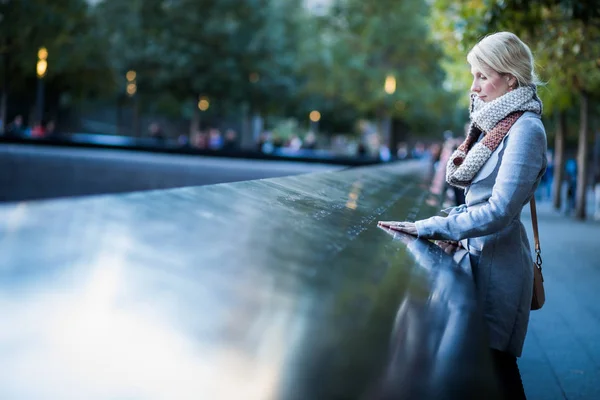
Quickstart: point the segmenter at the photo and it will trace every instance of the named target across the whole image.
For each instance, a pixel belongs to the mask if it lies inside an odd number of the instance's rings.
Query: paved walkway
[[[529,400],[552,400],[556,399],[581,400],[600,400],[600,222],[589,221],[581,222],[554,211],[549,203],[543,202],[538,205],[538,215],[546,291],[546,304],[541,310],[532,312],[529,329],[523,353],[519,363],[526,392]],[[525,207],[523,220],[532,241],[529,207]]]

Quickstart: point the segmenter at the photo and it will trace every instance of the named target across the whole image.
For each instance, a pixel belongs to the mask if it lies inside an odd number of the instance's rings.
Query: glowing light
[[[38,51],[38,59],[43,60],[47,60],[48,54],[48,52],[46,48],[45,47],[41,47]]]
[[[209,108],[210,104],[208,98],[204,97],[201,97],[198,103],[198,107],[201,111],[205,111]]]
[[[394,76],[390,75],[388,75],[385,80],[384,89],[387,94],[392,94],[395,92],[396,88],[396,80]]]
[[[126,73],[126,77],[127,81],[131,82],[135,80],[136,78],[136,72],[132,70],[131,70]]]
[[[134,83],[129,83],[127,86],[127,91],[128,95],[132,96],[136,93],[137,89],[137,85]]]
[[[313,110],[309,115],[310,120],[313,122],[317,122],[321,119],[321,115],[319,111]]]
[[[40,47],[37,54],[38,58],[37,65],[36,63],[36,68],[37,76],[40,78],[44,77],[46,74],[48,63],[47,64],[48,53],[47,49],[44,47]]]
[[[36,67],[37,72],[37,76],[40,78],[44,77],[46,75],[47,67],[48,64],[46,60],[42,59],[38,61]]]

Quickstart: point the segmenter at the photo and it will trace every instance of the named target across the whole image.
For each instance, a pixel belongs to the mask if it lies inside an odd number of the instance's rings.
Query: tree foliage
[[[302,0],[132,0],[128,1],[106,0],[90,3],[84,0],[9,0],[0,3],[2,34],[1,50],[16,91],[34,93],[36,51],[41,46],[47,47],[50,55],[47,82],[53,91],[84,97],[93,94],[103,94],[112,99],[125,96],[126,72],[136,71],[137,98],[143,107],[189,118],[201,95],[211,99],[211,108],[239,109],[240,104],[247,104],[251,110],[265,114],[296,115],[318,108],[328,117],[349,120],[365,116],[378,117],[385,115],[401,120],[415,132],[438,132],[456,123],[455,96],[444,87],[446,76],[440,65],[443,59],[441,48],[431,37],[428,26],[429,5],[419,0],[392,2],[367,2],[355,0],[336,0],[328,11],[316,14],[306,8]],[[384,93],[383,86],[387,76],[395,76],[397,86],[393,94]]]
[[[557,113],[559,122],[556,132],[557,171],[555,185],[561,186],[564,138],[565,132],[575,132],[565,128],[566,111],[576,106],[580,107],[579,118],[578,175],[576,216],[585,219],[586,182],[588,175],[588,147],[590,127],[590,99],[599,98],[600,89],[600,2],[593,0],[580,1],[572,0],[474,0],[466,2],[452,3],[446,0],[436,0],[434,4],[436,11],[436,29],[439,36],[448,39],[446,50],[451,55],[454,62],[449,66],[450,71],[456,72],[463,52],[485,34],[503,30],[514,32],[529,45],[533,52],[543,79],[548,84],[539,92],[545,105],[545,114]],[[561,205],[556,197],[561,192],[555,191],[555,205]],[[456,46],[462,42],[462,47]]]
[[[542,80],[548,84],[540,92],[548,114],[555,110],[564,110],[576,104],[580,90],[585,90],[594,93],[600,90],[600,66],[598,58],[600,51],[600,13],[597,0],[578,1],[554,0],[527,1],[523,0],[476,0],[457,2],[446,0],[435,0],[434,5],[434,26],[436,37],[446,44],[444,49],[453,61],[446,66],[457,87],[468,88],[469,76],[461,73],[466,63],[466,53],[478,40],[490,33],[504,30],[514,32],[528,44],[534,54]]]
[[[101,82],[106,76],[108,68],[102,39],[95,30],[93,22],[89,17],[87,1],[82,0],[8,0],[0,3],[0,53],[3,59],[0,72],[10,77],[10,86],[14,92],[33,92],[32,88],[36,75],[37,52],[40,47],[46,47],[48,51],[48,67],[46,79],[49,85],[59,91],[82,97],[105,92],[106,85]]]
[[[334,3],[331,13],[315,22],[315,29],[320,34],[312,38],[316,43],[312,45],[313,52],[307,56],[305,63],[309,78],[309,89],[320,93],[327,99],[334,99],[365,114],[387,113],[409,123],[415,131],[425,132],[438,129],[454,117],[454,98],[442,87],[446,75],[439,65],[443,55],[440,48],[431,38],[427,25],[428,5],[421,1],[381,2],[367,2],[356,0],[339,0]],[[397,85],[393,94],[384,92],[384,83],[387,76],[394,76]]]

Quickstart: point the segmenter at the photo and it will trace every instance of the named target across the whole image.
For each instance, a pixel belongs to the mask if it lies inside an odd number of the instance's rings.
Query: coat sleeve
[[[545,167],[546,137],[545,132],[539,119],[529,118],[513,126],[513,131],[507,136],[504,153],[492,191],[491,197],[483,205],[444,217],[437,216],[415,222],[419,237],[434,239],[461,240],[467,238],[479,237],[495,233],[506,227],[513,219],[519,215],[524,205],[532,193],[534,184]]]

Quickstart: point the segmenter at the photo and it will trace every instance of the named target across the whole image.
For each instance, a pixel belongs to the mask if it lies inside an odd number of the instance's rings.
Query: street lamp
[[[384,87],[385,92],[390,95],[394,93],[396,89],[396,80],[394,76],[389,74],[386,78],[385,82]]]
[[[133,70],[131,70],[126,73],[127,84],[126,89],[127,93],[130,97],[134,96],[137,91],[137,86],[136,79],[137,73]]]
[[[198,102],[198,109],[201,111],[207,111],[210,105],[208,98],[204,96],[201,96]]]
[[[194,118],[192,122],[192,123],[193,128],[191,132],[192,134],[195,129],[201,129],[202,125],[202,116],[201,114],[209,109],[210,105],[210,103],[208,97],[204,96],[200,96],[197,105],[198,111],[199,109],[202,113],[195,112],[194,114]]]
[[[321,115],[319,111],[313,110],[309,115],[309,117],[312,122],[316,122],[320,121]]]
[[[315,110],[314,110],[310,112],[309,117],[309,118],[311,122],[311,130],[316,134],[318,133],[319,127],[319,122],[321,118],[321,115],[319,111]]]
[[[48,56],[48,50],[44,47],[40,47],[37,54],[38,59],[36,64],[37,82],[37,108],[37,119],[36,123],[40,125],[42,124],[43,117],[44,103],[44,78],[47,72],[48,62],[47,60]]]
[[[388,144],[390,140],[391,124],[391,118],[389,110],[389,100],[386,96],[385,103],[384,117],[382,122],[381,131],[383,138],[384,143]],[[388,74],[385,79],[384,88],[385,93],[390,96],[394,94],[396,90],[396,78],[392,74]]]
[[[139,112],[138,101],[137,97],[134,97],[137,92],[137,84],[136,77],[137,79],[137,74],[135,70],[129,70],[125,75],[127,81],[126,88],[126,92],[129,97],[133,99],[133,116],[132,127],[134,136],[139,136]]]

